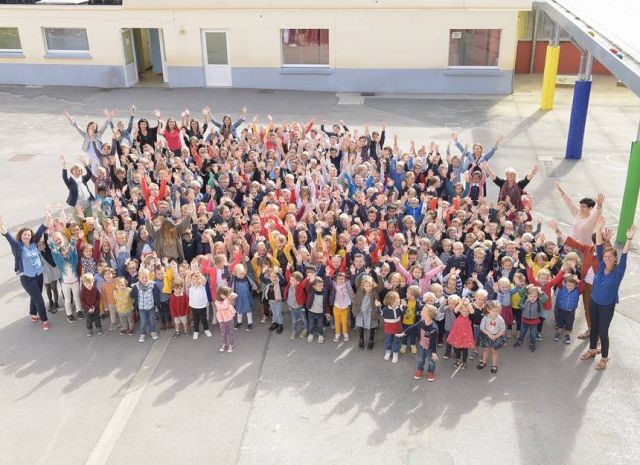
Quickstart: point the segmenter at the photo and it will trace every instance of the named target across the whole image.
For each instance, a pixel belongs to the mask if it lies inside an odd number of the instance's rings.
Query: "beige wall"
[[[0,58],[0,62],[49,63],[87,65],[115,65],[123,63],[120,28],[159,28],[163,30],[168,66],[202,66],[201,30],[221,28],[229,31],[230,63],[236,67],[281,67],[280,28],[328,28],[330,36],[330,66],[337,68],[395,68],[399,69],[446,68],[448,63],[449,28],[502,28],[499,68],[508,70],[514,67],[516,46],[517,10],[513,6],[531,3],[517,0],[466,1],[441,0],[436,2],[419,0],[379,1],[385,8],[393,4],[397,9],[339,9],[339,1],[279,0],[270,2],[244,1],[243,6],[262,3],[263,9],[180,10],[170,13],[166,11],[132,10],[134,5],[140,8],[163,3],[146,0],[124,0],[126,12],[117,7],[104,8],[90,7],[0,7],[0,27],[19,27],[25,58]],[[46,58],[41,29],[45,27],[87,27],[91,60]],[[270,5],[327,6],[333,7],[312,12],[300,10],[277,10],[265,8]],[[423,9],[403,10],[396,7],[428,3],[446,6],[453,9]],[[459,9],[462,4],[479,6],[488,4],[501,5],[503,9]],[[217,0],[216,5],[238,5],[238,1]],[[372,5],[369,0],[350,1],[349,5]],[[199,5],[202,1],[186,0],[187,5]]]

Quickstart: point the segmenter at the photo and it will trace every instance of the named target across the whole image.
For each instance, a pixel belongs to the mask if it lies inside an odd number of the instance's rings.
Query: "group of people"
[[[227,114],[218,122],[209,108],[204,108],[200,120],[185,109],[178,120],[155,111],[156,125],[137,115],[132,105],[128,118],[117,120],[116,111],[106,111],[102,126],[92,121],[81,127],[68,113],[64,114],[82,137],[82,154],[75,164],[60,156],[62,178],[68,190],[66,205],[46,212],[44,222],[35,232],[26,227],[9,234],[0,217],[0,228],[15,256],[15,270],[30,299],[30,319],[49,331],[49,317],[62,307],[69,323],[85,320],[87,337],[105,330],[137,336],[140,343],[163,332],[212,337],[212,324],[220,325],[221,353],[234,351],[236,330],[254,328],[254,314],[276,334],[284,333],[286,312],[290,338],[322,343],[329,331],[336,343],[355,337],[360,350],[373,350],[378,329],[384,333],[384,360],[398,361],[400,354],[417,354],[416,379],[434,380],[437,360],[454,357],[454,367],[465,370],[469,359],[477,359],[477,368],[498,372],[498,352],[507,345],[517,348],[527,344],[532,353],[545,334],[569,345],[581,294],[588,329],[577,336],[590,342],[581,358],[587,360],[602,354],[595,368],[604,370],[609,359],[609,330],[635,227],[630,227],[621,256],[611,244],[612,233],[602,218],[603,194],[574,203],[557,184],[557,190],[572,215],[571,232],[566,236],[555,221],[548,222],[557,237],[549,239],[541,232],[542,218],[532,218],[532,198],[526,189],[537,173],[537,167],[521,179],[512,167],[500,178],[488,165],[503,138],[487,151],[478,143],[465,147],[454,133],[443,153],[435,143],[419,147],[412,141],[402,148],[396,135],[389,144],[386,129],[357,131],[341,121],[331,127],[311,121],[278,124],[269,116],[266,126],[246,121],[247,107],[235,121]],[[500,188],[497,199],[487,195],[488,179]]]

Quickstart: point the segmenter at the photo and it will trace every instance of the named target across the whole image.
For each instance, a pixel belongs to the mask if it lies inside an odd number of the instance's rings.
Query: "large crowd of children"
[[[390,142],[384,125],[380,130],[352,130],[342,121],[329,127],[314,121],[277,124],[270,116],[266,127],[246,119],[247,108],[235,122],[226,114],[219,122],[206,107],[200,120],[184,110],[179,121],[155,111],[156,125],[143,118],[134,123],[136,109],[131,106],[129,117],[118,122],[115,111],[106,111],[103,126],[91,121],[83,128],[66,112],[66,116],[82,137],[82,153],[78,163],[70,163],[61,155],[62,178],[68,189],[67,206],[47,211],[44,224],[35,232],[26,228],[9,235],[0,218],[0,228],[10,242],[21,283],[30,296],[30,318],[49,330],[49,315],[64,307],[67,321],[85,320],[87,337],[107,330],[145,342],[147,335],[156,340],[160,332],[211,338],[213,325],[219,325],[221,353],[235,350],[235,331],[254,329],[254,314],[277,335],[284,333],[287,314],[289,336],[323,344],[328,332],[335,342],[354,343],[362,350],[374,350],[378,328],[384,333],[384,360],[398,361],[400,354],[417,354],[416,380],[422,377],[427,363],[427,380],[434,381],[437,358],[455,358],[454,367],[465,370],[469,360],[477,359],[477,368],[498,372],[498,353],[505,347],[527,345],[532,352],[548,333],[555,341],[570,344],[581,293],[589,328],[577,337],[591,340],[583,358],[594,358],[599,346],[608,351],[608,323],[593,327],[589,303],[599,266],[622,276],[633,228],[619,264],[607,262],[604,245],[612,237],[601,216],[604,196],[583,199],[576,206],[558,184],[557,189],[573,215],[571,236],[566,238],[553,221],[548,224],[558,237],[548,240],[541,231],[542,218],[532,219],[532,200],[526,189],[537,173],[537,167],[520,180],[512,167],[500,178],[488,166],[502,139],[486,152],[480,144],[465,147],[454,134],[443,152],[436,144],[400,146],[397,135]],[[487,197],[487,181],[499,186],[498,199]],[[604,351],[597,369],[605,368],[609,355]]]

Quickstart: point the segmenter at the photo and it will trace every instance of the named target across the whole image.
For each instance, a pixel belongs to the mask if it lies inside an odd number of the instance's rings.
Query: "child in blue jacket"
[[[554,341],[560,341],[561,337],[561,332],[564,332],[564,344],[571,344],[570,335],[572,331],[575,318],[575,312],[577,308],[582,290],[582,284],[576,275],[568,275],[565,278],[556,295],[555,310],[555,319],[556,333],[554,337]]]

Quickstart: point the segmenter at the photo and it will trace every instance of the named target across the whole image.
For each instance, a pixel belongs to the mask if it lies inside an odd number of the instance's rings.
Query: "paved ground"
[[[1,464],[256,464],[295,463],[412,464],[476,464],[480,461],[501,464],[604,464],[640,462],[638,441],[640,402],[637,385],[640,320],[637,312],[639,256],[633,251],[622,292],[622,301],[612,326],[612,362],[605,373],[595,373],[590,363],[577,361],[584,344],[560,345],[547,336],[536,354],[505,349],[498,376],[472,369],[454,373],[449,360],[439,363],[437,383],[413,382],[413,356],[403,356],[398,365],[383,362],[379,342],[373,352],[359,351],[353,343],[317,345],[270,334],[262,325],[250,335],[242,330],[235,354],[217,354],[218,332],[212,340],[172,340],[165,334],[154,344],[137,344],[134,339],[110,333],[88,340],[80,326],[66,323],[62,311],[52,318],[52,331],[45,334],[26,320],[27,303],[12,271],[12,258],[7,244],[0,246],[0,406],[4,434],[0,436]],[[107,107],[124,111],[131,102],[149,116],[154,107],[174,116],[187,104],[192,110],[208,104],[217,112],[237,112],[245,103],[264,120],[267,113],[290,121],[312,115],[331,122],[340,118],[355,125],[388,123],[390,132],[420,144],[435,140],[443,145],[452,129],[461,133],[461,140],[491,144],[498,133],[508,137],[492,163],[497,171],[512,165],[523,174],[542,156],[543,175],[532,184],[536,213],[568,222],[567,212],[551,188],[558,178],[574,198],[605,191],[608,222],[617,223],[629,148],[639,126],[640,100],[608,79],[595,81],[587,129],[585,158],[579,162],[563,162],[572,90],[558,88],[556,109],[550,113],[537,111],[539,79],[519,78],[516,93],[510,97],[461,100],[442,98],[367,98],[362,105],[342,105],[333,93],[139,89],[102,91],[93,89],[0,87],[0,209],[9,227],[40,221],[45,206],[65,201],[65,189],[59,177],[58,154],[77,154],[80,144],[77,136],[60,115],[66,108],[84,121]]]

